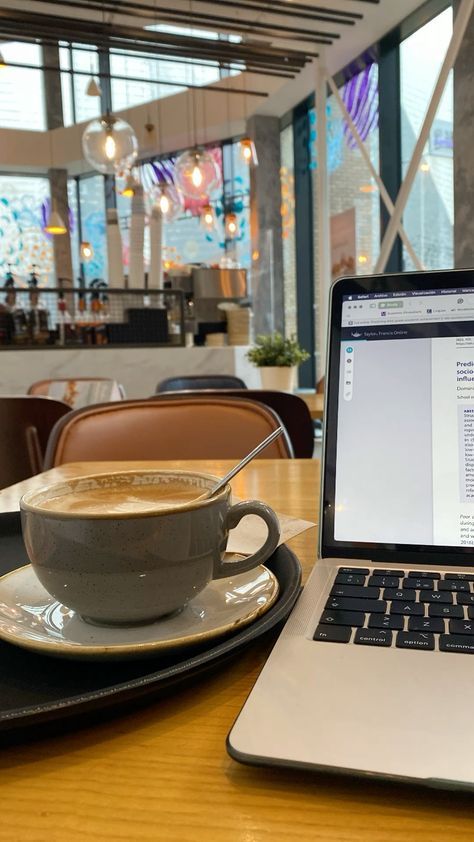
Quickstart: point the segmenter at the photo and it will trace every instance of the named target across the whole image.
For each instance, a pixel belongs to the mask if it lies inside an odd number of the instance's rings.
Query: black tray
[[[280,593],[274,605],[250,626],[212,646],[188,647],[144,661],[87,662],[60,660],[28,651],[0,640],[0,742],[5,743],[28,737],[44,736],[52,731],[62,730],[73,725],[90,724],[94,719],[135,706],[158,696],[214,669],[284,621],[295,603],[301,588],[301,566],[295,555],[284,545],[278,548],[266,564],[279,581]],[[0,576],[28,562],[21,535],[20,517],[18,513],[0,514]]]

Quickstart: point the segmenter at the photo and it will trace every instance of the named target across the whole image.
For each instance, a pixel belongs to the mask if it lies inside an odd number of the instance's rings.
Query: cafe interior
[[[278,767],[264,769],[240,763],[226,751],[226,739],[316,561],[325,395],[326,340],[330,286],[339,277],[470,267],[474,262],[471,203],[474,167],[471,131],[474,27],[473,0],[174,0],[3,0],[0,16],[0,538],[0,665],[0,840],[194,840],[199,834],[216,841],[319,840],[472,839],[472,809],[466,796],[411,788],[401,783]],[[174,594],[150,621],[149,613],[127,613],[131,590],[119,573],[97,580],[98,608],[61,560],[107,550],[144,565],[146,529],[155,520],[120,508],[129,483],[170,497],[173,514],[159,517],[173,556],[191,520],[223,550],[227,539],[209,519],[214,511],[232,523],[224,564],[235,568],[191,587],[191,597],[166,569],[163,586]],[[72,604],[58,597],[51,578],[26,582],[48,540],[43,515],[51,487],[71,497],[73,520],[60,509],[53,544]],[[211,490],[217,481],[270,435],[273,439],[231,479],[234,514],[226,492]],[[76,524],[88,523],[87,552],[77,550]],[[190,487],[213,503],[182,503]],[[13,587],[32,588],[19,610]],[[200,541],[200,557],[217,550]],[[297,696],[287,701],[298,718]]]

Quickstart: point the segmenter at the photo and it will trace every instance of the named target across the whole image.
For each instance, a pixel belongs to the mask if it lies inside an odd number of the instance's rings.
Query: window
[[[70,70],[82,72],[76,73],[61,72],[61,86],[63,105],[63,115],[64,125],[68,126],[78,122],[89,121],[101,114],[101,98],[88,96],[86,90],[90,77],[96,75],[99,71],[98,51],[94,48],[89,48],[78,45],[68,45],[63,42],[59,49],[60,57],[60,66],[63,71]]]
[[[82,239],[91,243],[93,250],[93,255],[90,261],[83,264],[85,279],[87,283],[96,278],[107,280],[107,253],[104,178],[100,175],[79,179],[79,193]]]
[[[335,97],[330,95],[327,102],[327,160],[329,176],[331,256],[331,273],[333,279],[344,275],[367,274],[373,271],[380,250],[380,215],[379,192]],[[379,145],[378,140],[378,69],[375,62],[353,77],[339,91],[345,106],[357,129],[374,169],[378,170]],[[309,118],[313,129],[310,135],[314,157],[311,166],[316,174],[316,125],[315,112],[311,110]],[[314,184],[316,196],[316,178]]]
[[[40,68],[42,61],[41,47],[36,44],[28,44],[17,42],[2,43],[1,50],[7,66],[0,71],[0,126],[6,128],[35,130],[42,131],[46,129],[46,121],[43,82],[43,74]],[[22,67],[17,67],[12,64],[23,64],[28,66]]]
[[[454,217],[453,172],[453,83],[451,70],[408,200],[403,217],[403,224],[414,249],[423,265],[428,269],[451,268],[454,261],[453,225]],[[404,176],[408,167],[452,32],[452,9],[448,8],[404,41],[400,48],[401,79],[402,159],[402,172]],[[406,271],[416,268],[404,248],[403,266]]]
[[[44,233],[43,228],[49,211],[50,195],[48,178],[15,176],[0,174],[0,269],[3,275],[10,269],[20,284],[25,284],[33,266],[37,266],[37,272],[40,277],[42,286],[54,284],[54,263],[52,237]]]

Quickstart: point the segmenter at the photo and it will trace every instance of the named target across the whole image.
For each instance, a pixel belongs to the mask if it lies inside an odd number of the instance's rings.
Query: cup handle
[[[265,562],[277,548],[280,536],[280,527],[278,519],[274,511],[261,501],[243,501],[232,506],[228,512],[224,524],[224,529],[229,530],[236,527],[242,518],[249,514],[255,514],[264,520],[268,529],[268,535],[263,545],[253,554],[241,560],[235,561],[229,561],[219,560],[215,566],[213,579],[226,578],[232,575],[246,572]]]

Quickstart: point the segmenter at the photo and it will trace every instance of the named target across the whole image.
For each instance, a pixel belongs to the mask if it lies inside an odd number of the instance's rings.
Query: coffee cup
[[[151,622],[182,608],[214,579],[231,577],[249,570],[266,561],[278,545],[280,531],[277,516],[261,501],[246,501],[231,505],[231,487],[227,485],[211,499],[198,499],[215,485],[217,478],[204,474],[173,470],[137,470],[91,475],[51,485],[25,494],[20,501],[23,535],[27,553],[38,579],[53,597],[88,621],[100,624],[129,624]],[[268,534],[263,546],[249,557],[235,561],[224,560],[229,531],[247,514],[259,515],[267,524]]]

